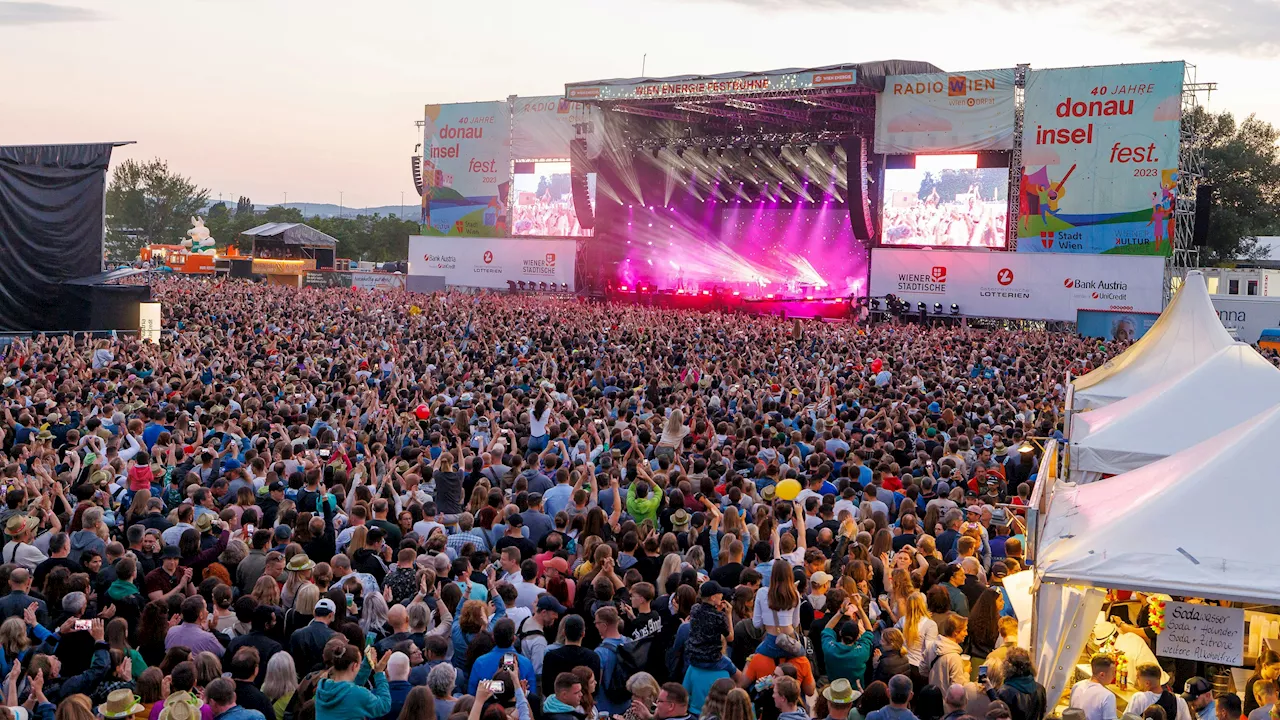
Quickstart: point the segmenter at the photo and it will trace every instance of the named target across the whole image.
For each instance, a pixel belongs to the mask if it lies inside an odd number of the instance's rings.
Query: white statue
[[[187,231],[187,238],[181,244],[193,253],[215,255],[215,240],[211,237],[202,217],[197,216],[191,218],[193,227]]]

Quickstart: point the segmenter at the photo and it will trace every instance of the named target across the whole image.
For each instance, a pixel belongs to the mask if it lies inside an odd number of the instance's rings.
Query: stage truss
[[[1181,110],[1178,183],[1175,211],[1175,228],[1173,250],[1166,263],[1165,304],[1169,302],[1187,271],[1199,266],[1199,249],[1194,246],[1194,229],[1197,191],[1204,179],[1204,130],[1190,122],[1199,106],[1200,94],[1207,96],[1218,87],[1215,82],[1198,82],[1196,65],[1185,63]]]

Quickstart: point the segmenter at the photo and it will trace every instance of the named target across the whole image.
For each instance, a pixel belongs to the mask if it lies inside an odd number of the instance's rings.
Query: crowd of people
[[[962,717],[1038,720],[1048,712],[1002,579],[1025,568],[1024,517],[1040,451],[1029,439],[1059,434],[1066,372],[1086,373],[1120,348],[1057,333],[835,322],[796,327],[783,320],[516,296],[318,290],[169,278],[152,287],[171,330],[155,345],[131,337],[37,336],[15,340],[4,350],[0,439],[5,483],[0,578],[0,660],[6,718],[201,720],[419,719],[458,720],[680,720],[696,716],[721,720],[957,720]]]

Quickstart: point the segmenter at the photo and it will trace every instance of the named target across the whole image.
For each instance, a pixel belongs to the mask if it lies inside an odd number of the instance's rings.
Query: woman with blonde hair
[[[297,593],[304,587],[312,584],[311,580],[314,563],[304,553],[295,555],[291,558],[286,566],[286,579],[280,594],[282,604],[287,607],[293,605]]]
[[[63,699],[57,706],[55,714],[55,720],[96,720],[97,716],[94,712],[91,699],[85,694],[74,694]]]
[[[285,711],[297,689],[298,685],[294,660],[288,652],[280,652],[273,654],[268,663],[265,677],[261,690],[272,703],[275,714],[275,720],[284,720]]]
[[[281,605],[280,596],[280,587],[274,578],[264,575],[256,581],[250,594],[256,600],[259,605],[266,605],[278,607]],[[295,605],[297,600],[295,597]]]
[[[907,600],[906,611],[895,627],[902,631],[909,664],[920,673],[917,677],[927,677],[928,670],[932,666],[938,640],[938,624],[932,619],[924,593],[917,591],[910,594]]]
[[[691,430],[684,425],[684,416],[680,408],[673,408],[667,417],[655,451],[655,457],[667,456],[668,460],[673,460],[678,448],[682,445],[684,438]]]
[[[309,584],[300,588],[292,608],[285,612],[285,632],[287,636],[307,626],[313,619],[315,605],[320,599],[319,589],[314,585]]]
[[[199,688],[205,688],[211,682],[222,676],[222,667],[219,658],[210,651],[202,651],[194,656],[193,660],[196,670],[196,683]]]
[[[632,676],[627,680],[626,689],[631,695],[633,701],[638,701],[652,714],[654,710],[656,701],[660,691],[660,687],[656,680],[651,674],[642,671]],[[624,720],[649,720],[649,718],[637,715],[633,707],[629,707],[627,711],[623,716]]]
[[[736,688],[730,690],[726,696],[719,720],[755,720],[754,709],[749,695],[744,689]]]
[[[681,570],[681,558],[679,554],[672,553],[666,555],[663,560],[657,580],[656,591],[659,595],[667,593],[667,579],[673,575],[679,575]]]
[[[726,678],[719,678],[712,683],[701,707],[700,720],[720,720],[723,714],[724,704],[730,691],[736,687],[732,679]]]

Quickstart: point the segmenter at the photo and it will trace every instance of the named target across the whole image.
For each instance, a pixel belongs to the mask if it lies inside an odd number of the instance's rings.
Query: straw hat
[[[286,569],[293,572],[300,572],[315,568],[315,562],[310,559],[307,555],[300,553],[294,555],[287,564]]]
[[[119,689],[110,692],[106,702],[98,706],[98,712],[106,718],[126,718],[144,710],[144,706],[140,703],[140,699],[129,689]]]
[[[14,515],[5,523],[5,531],[12,537],[35,528],[40,523],[39,519],[28,515]]]
[[[200,720],[201,712],[197,704],[199,700],[186,691],[180,691],[171,694],[164,702],[164,706],[160,716],[160,720]]]
[[[838,678],[831,682],[829,686],[822,691],[822,693],[829,703],[844,705],[851,704],[859,698],[861,693],[853,689],[849,681],[843,678]]]

